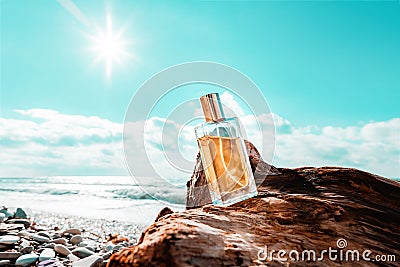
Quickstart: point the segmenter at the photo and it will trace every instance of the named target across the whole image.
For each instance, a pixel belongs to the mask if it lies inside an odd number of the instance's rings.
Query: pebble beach
[[[80,266],[84,267],[101,266],[106,266],[109,258],[114,253],[128,246],[135,244],[137,239],[140,234],[140,229],[131,223],[113,220],[101,219],[96,219],[30,210],[28,212],[22,208],[9,208],[0,206],[0,266],[37,266],[44,267],[67,266]]]

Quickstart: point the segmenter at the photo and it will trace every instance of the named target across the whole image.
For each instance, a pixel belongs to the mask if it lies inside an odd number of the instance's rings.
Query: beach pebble
[[[85,239],[87,240],[82,240],[84,241],[80,242],[78,246],[83,247],[89,246],[96,247],[97,245],[98,244],[94,241],[89,239]]]
[[[32,216],[35,220],[31,221],[24,211],[17,210],[15,218],[13,212],[4,209],[0,214],[0,219],[5,221],[0,223],[0,252],[0,266],[18,266],[29,267],[33,266],[44,267],[63,267],[80,266],[84,267],[97,266],[106,266],[109,259],[113,253],[124,245],[128,245],[128,242],[122,242],[118,245],[108,242],[106,237],[112,232],[116,232],[121,229],[119,224],[110,223],[104,220],[100,222],[90,219],[77,219],[60,217],[60,222],[54,221],[52,217],[48,215],[40,217],[36,215]],[[131,225],[124,225],[123,231],[132,231]],[[71,228],[63,228],[67,225]],[[103,251],[99,254],[95,252]],[[79,230],[86,229],[87,231]]]
[[[0,260],[0,266],[6,266],[10,264],[12,262],[9,260]]]
[[[32,239],[38,242],[42,243],[46,243],[50,242],[50,239],[44,236],[38,234],[34,234],[32,237]]]
[[[42,231],[37,233],[39,234],[37,235],[39,235],[43,236],[49,239],[52,239],[51,235],[49,233]]]
[[[67,256],[70,254],[71,254],[71,252],[66,246],[59,244],[58,244],[54,246],[54,250],[58,253],[62,255]]]
[[[29,254],[26,254],[21,256],[16,260],[15,265],[18,266],[27,266],[33,263],[38,259],[38,255],[37,255],[33,253]]]
[[[6,208],[4,208],[0,210],[0,213],[3,213],[5,216],[5,218],[13,217],[14,215],[15,214],[11,212]]]
[[[0,259],[15,259],[19,257],[20,255],[21,257],[21,253],[17,252],[0,252]]]
[[[30,225],[31,224],[29,220],[27,219],[11,219],[7,221],[7,223],[16,224],[23,224],[25,228],[28,228]]]
[[[18,236],[22,236],[30,238],[33,234],[34,233],[31,233],[25,230],[20,231],[18,232]]]
[[[75,235],[71,237],[70,242],[71,244],[76,245],[83,241],[83,239],[81,235]]]
[[[43,261],[38,264],[39,267],[52,267],[63,266],[63,264],[56,259],[55,258],[51,258],[53,259],[50,259]]]
[[[111,251],[110,251],[106,253],[102,255],[102,256],[104,260],[108,260],[111,256],[113,252]]]
[[[92,255],[90,256],[75,262],[73,262],[72,266],[75,267],[91,267],[98,266],[103,262],[103,258],[97,255]]]
[[[14,218],[16,218],[27,219],[27,215],[25,211],[21,208],[17,208],[16,213],[15,211]]]
[[[55,257],[55,252],[54,250],[49,248],[45,248],[40,254],[39,259],[40,262],[48,260]]]
[[[19,251],[22,253],[20,254],[28,254],[32,252],[34,248],[33,246],[24,246],[26,247],[21,247]]]
[[[0,236],[0,244],[9,245],[11,245],[16,243],[21,239],[17,236],[13,235],[3,235],[5,236]]]
[[[25,228],[23,224],[6,224],[2,223],[1,225],[0,223],[0,232],[8,232],[14,230],[20,230]]]
[[[52,234],[52,238],[55,239],[63,237],[60,235],[63,233],[56,232]],[[55,227],[56,229],[59,227]]]
[[[94,252],[84,247],[78,247],[73,250],[72,249],[72,253],[80,258],[84,258],[90,256],[94,254]]]
[[[55,244],[53,243],[49,243],[43,246],[45,247],[42,248],[49,248],[54,249]]]
[[[118,251],[124,247],[123,245],[119,244],[115,246],[114,245],[113,251]]]
[[[25,247],[30,246],[30,242],[27,240],[23,238],[21,238],[20,247]]]
[[[91,246],[87,246],[83,247],[91,251],[95,252],[96,248]]]
[[[67,243],[67,239],[63,238],[58,238],[56,239],[55,240],[54,238],[53,243],[57,244],[61,244],[66,245]]]
[[[75,262],[73,261],[78,261],[80,258],[71,253],[71,255],[70,253],[67,257],[69,260]]]
[[[80,230],[76,228],[71,228],[66,230],[62,233],[65,234],[80,235],[82,234]]]
[[[106,251],[112,251],[114,247],[114,245],[112,244],[107,244],[105,248]]]

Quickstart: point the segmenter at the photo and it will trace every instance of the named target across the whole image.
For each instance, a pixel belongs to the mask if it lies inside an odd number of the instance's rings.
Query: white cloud
[[[286,167],[315,166],[325,166],[329,165],[339,166],[354,167],[388,177],[400,177],[400,118],[395,118],[387,121],[367,123],[363,125],[344,127],[334,127],[330,126],[322,127],[313,126],[299,127],[291,127],[291,131],[286,133],[277,134],[275,161],[277,165]]]
[[[193,126],[179,124],[171,120],[167,120],[163,118],[153,117],[148,119],[145,127],[144,140],[144,146],[150,161],[153,167],[159,175],[165,179],[180,177],[189,177],[193,169],[197,152],[197,146]]]
[[[330,165],[352,167],[358,168],[389,177],[400,177],[400,118],[379,122],[372,122],[348,127],[318,126],[313,125],[299,126],[294,125],[288,120],[274,113],[258,114],[257,116],[250,114],[249,110],[244,110],[231,93],[221,93],[221,99],[227,112],[227,116],[235,116],[239,117],[244,135],[249,140],[257,147],[267,161],[271,161],[274,155],[274,164],[281,167],[326,166]]]
[[[288,120],[272,113],[257,116],[251,115],[245,115],[239,119],[246,133],[246,137],[262,152],[265,159],[271,162],[274,150],[275,152],[273,164],[279,167],[324,166],[336,166],[353,167],[388,177],[400,177],[399,149],[400,145],[399,137],[400,119],[396,118],[391,120],[380,122],[373,122],[362,125],[343,127],[326,126],[322,127],[310,125],[304,127],[292,125]],[[166,153],[176,166],[181,167],[190,172],[194,164],[193,160],[197,152],[197,146],[193,132],[193,127],[183,126],[171,121],[160,118],[150,118],[146,145],[148,154],[152,162],[156,162],[155,167],[161,176],[181,176],[186,174],[175,169],[165,158]],[[183,133],[180,140],[178,136],[180,129]],[[178,151],[178,142],[184,150]],[[164,149],[159,146],[164,139]],[[165,128],[161,125],[165,122]]]
[[[245,112],[241,105],[235,100],[233,95],[227,92],[225,92],[220,95],[221,104],[222,102],[225,113],[225,115],[228,117],[241,117],[245,115]]]
[[[24,176],[70,174],[126,174],[122,153],[122,124],[115,123],[95,116],[66,115],[53,110],[41,109],[31,109],[29,110],[17,110],[16,112],[23,115],[24,119],[10,119],[0,118],[0,147],[2,152],[0,156],[0,176]]]
[[[123,125],[100,117],[62,114],[54,110],[38,109],[17,111],[24,119],[12,119],[0,118],[0,176],[18,176],[86,174],[95,175],[127,174],[121,141]],[[386,121],[365,123],[361,125],[342,127],[295,126],[288,120],[272,113],[257,116],[245,115],[240,119],[249,139],[259,148],[264,144],[264,154],[272,151],[275,144],[275,158],[273,164],[279,167],[324,166],[328,165],[354,167],[388,177],[400,177],[400,117]],[[152,116],[148,121],[144,132],[144,122],[127,123],[124,128],[129,134],[125,139],[125,152],[132,153],[133,158],[140,167],[147,154],[156,171],[162,176],[175,178],[179,176],[190,177],[197,151],[193,125],[182,125],[174,121]],[[270,121],[273,117],[276,129],[276,143],[272,142],[275,133]],[[260,124],[263,130],[264,139],[259,136]],[[138,172],[144,175],[148,169],[144,168]],[[272,141],[267,144],[261,140]]]

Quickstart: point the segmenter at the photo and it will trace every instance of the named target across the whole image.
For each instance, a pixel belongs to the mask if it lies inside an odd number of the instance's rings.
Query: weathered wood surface
[[[361,253],[367,249],[372,251],[371,258],[378,254],[385,255],[396,255],[396,262],[387,262],[347,261],[344,255],[342,261],[332,261],[326,254],[323,261],[310,262],[312,266],[399,266],[400,258],[400,183],[355,169],[332,167],[314,168],[310,166],[296,169],[270,168],[271,175],[256,178],[258,182],[262,181],[258,188],[259,193],[257,197],[246,200],[229,207],[218,207],[210,205],[173,214],[166,208],[155,222],[145,230],[136,246],[122,250],[110,258],[109,267],[126,266],[308,266],[306,261],[301,260],[303,250],[315,250],[318,258],[320,251],[330,248],[337,249],[337,240],[342,238],[347,241],[347,246],[343,250],[344,254],[348,250],[357,250]],[[269,252],[282,249],[286,251],[295,250],[299,252],[300,261],[281,261],[276,258],[263,260],[258,258],[259,251],[266,246]],[[189,185],[189,194],[197,194],[194,199],[202,194],[191,187],[202,175],[198,164]],[[253,170],[256,160],[252,158]],[[264,169],[268,166],[263,163]]]

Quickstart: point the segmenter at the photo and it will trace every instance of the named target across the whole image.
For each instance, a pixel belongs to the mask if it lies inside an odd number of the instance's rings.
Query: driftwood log
[[[127,248],[112,256],[108,264],[109,267],[128,266],[309,266],[399,266],[400,260],[400,184],[395,181],[355,169],[335,167],[326,167],[320,168],[306,167],[294,169],[275,168],[262,161],[252,144],[247,143],[248,150],[253,170],[259,174],[257,178],[259,196],[238,203],[229,207],[220,207],[209,205],[198,207],[211,202],[203,184],[204,178],[199,161],[188,185],[188,211],[173,213],[167,207],[160,213],[156,221],[145,230],[135,246]],[[321,252],[330,248],[337,251],[329,256],[326,252],[322,260]],[[278,250],[283,250],[287,253],[278,257]],[[378,255],[387,262],[376,261]],[[355,250],[360,254],[358,262]],[[312,251],[317,254],[314,260]]]

